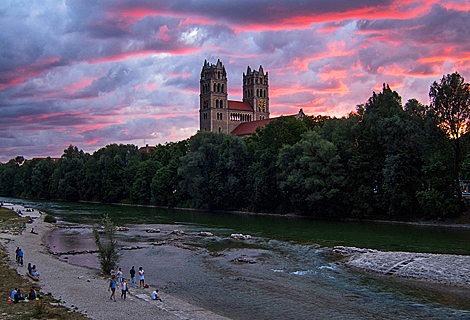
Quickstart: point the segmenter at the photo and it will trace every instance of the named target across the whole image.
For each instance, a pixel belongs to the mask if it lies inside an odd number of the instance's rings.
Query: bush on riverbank
[[[52,223],[56,223],[56,221],[55,217],[50,214],[47,214],[44,219],[44,222]]]
[[[115,270],[118,260],[119,262],[119,255],[117,249],[117,242],[115,238],[116,227],[113,222],[106,214],[101,220],[102,228],[93,227],[94,241],[98,248],[98,253],[101,269],[105,275],[109,275],[111,270]],[[100,236],[101,231],[104,237]]]

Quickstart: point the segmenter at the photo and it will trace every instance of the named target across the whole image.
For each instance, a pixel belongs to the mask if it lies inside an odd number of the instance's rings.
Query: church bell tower
[[[200,85],[200,131],[208,131],[229,133],[229,120],[228,105],[227,84],[227,80],[225,68],[219,59],[216,64],[209,64],[206,59],[201,72]]]
[[[253,107],[254,115],[254,121],[259,120],[268,119],[270,114],[269,109],[269,95],[268,72],[264,73],[262,66],[260,66],[259,70],[252,70],[248,65],[247,72],[243,74],[243,101],[249,103]]]

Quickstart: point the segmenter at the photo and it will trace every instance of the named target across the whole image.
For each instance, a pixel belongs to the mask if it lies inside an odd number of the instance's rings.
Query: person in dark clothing
[[[131,283],[131,284],[134,288],[136,286],[135,281],[135,274],[136,272],[134,267],[133,265],[130,271]]]
[[[16,303],[20,301],[20,300],[24,300],[24,298],[22,294],[20,289],[18,289],[16,294],[15,295],[14,302]]]

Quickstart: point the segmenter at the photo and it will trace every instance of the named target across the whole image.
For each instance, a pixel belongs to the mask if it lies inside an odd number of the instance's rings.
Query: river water
[[[21,201],[57,216],[59,225],[66,226],[53,232],[47,240],[51,250],[62,254],[59,258],[75,264],[99,268],[96,254],[63,254],[72,251],[95,249],[91,227],[98,224],[102,214],[108,214],[118,226],[129,227],[128,231],[117,232],[118,245],[122,247],[139,247],[133,250],[122,250],[119,265],[128,279],[130,266],[144,267],[146,283],[197,306],[234,319],[470,319],[470,290],[354,271],[339,266],[327,248],[337,245],[356,246],[383,250],[462,254],[470,255],[470,230],[371,224],[321,222],[294,218],[216,213],[94,204],[46,202]],[[251,240],[236,240],[229,238],[233,232],[252,236]],[[212,232],[213,237],[199,236],[200,231]],[[160,229],[158,233],[146,233],[149,228]],[[173,235],[174,230],[184,231],[184,235]]]

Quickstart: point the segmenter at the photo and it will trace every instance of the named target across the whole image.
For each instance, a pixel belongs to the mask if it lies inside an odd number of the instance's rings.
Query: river
[[[190,303],[234,319],[470,319],[470,290],[348,270],[338,265],[328,249],[336,245],[354,246],[382,250],[461,254],[470,255],[470,230],[449,228],[360,223],[320,222],[305,219],[271,216],[247,215],[80,203],[18,201],[52,214],[59,220],[57,225],[68,226],[52,232],[47,242],[52,251],[62,254],[59,258],[71,263],[99,269],[97,254],[63,254],[72,250],[79,251],[95,248],[91,227],[98,224],[102,214],[108,214],[118,226],[125,226],[130,230],[117,232],[119,247],[138,247],[133,250],[122,250],[119,265],[128,279],[130,266],[144,267],[147,283]],[[253,236],[248,240],[236,240],[229,238],[233,232]],[[198,234],[203,231],[211,232],[214,237],[205,237]],[[159,233],[147,233],[151,229],[160,229]],[[172,234],[176,230],[185,233],[180,235]],[[4,197],[3,201],[16,201]]]

